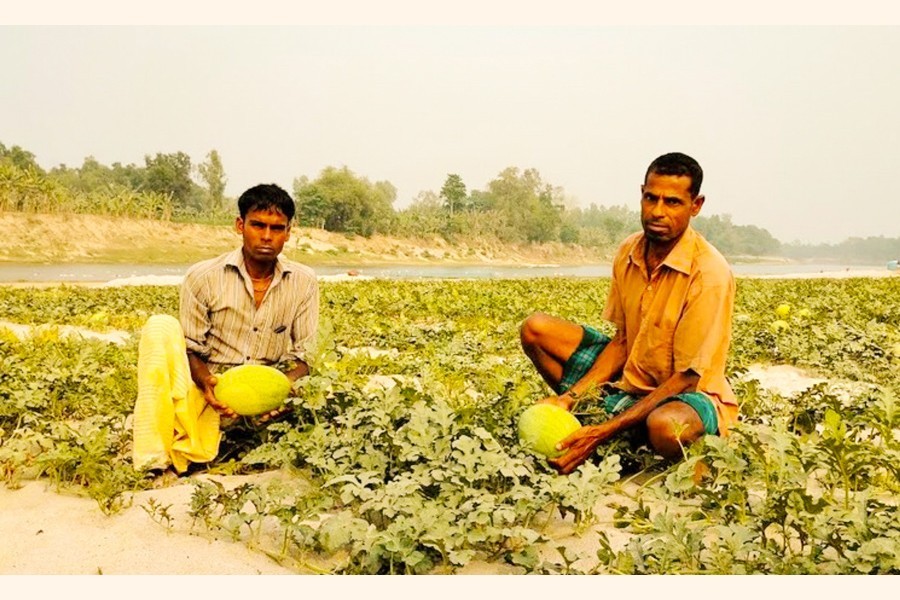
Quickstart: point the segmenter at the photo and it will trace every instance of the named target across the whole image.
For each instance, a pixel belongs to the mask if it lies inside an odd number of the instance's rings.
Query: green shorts
[[[584,332],[582,339],[577,348],[565,363],[563,369],[563,375],[557,387],[556,391],[559,395],[567,390],[585,375],[611,340],[608,336],[589,326],[582,326]],[[667,399],[660,404],[673,401],[681,401],[689,405],[696,411],[702,422],[706,433],[713,435],[718,434],[718,423],[716,410],[712,400],[705,394],[701,392],[686,392]],[[604,399],[604,408],[611,414],[616,414],[625,410],[636,402],[638,398],[623,392],[607,395]]]

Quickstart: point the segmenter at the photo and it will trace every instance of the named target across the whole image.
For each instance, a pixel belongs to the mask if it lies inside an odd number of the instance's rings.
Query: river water
[[[362,277],[387,279],[452,278],[477,279],[498,279],[552,277],[607,277],[611,275],[611,265],[553,266],[501,266],[479,265],[472,266],[450,265],[394,265],[390,266],[313,266],[318,276],[341,276],[354,269]],[[15,282],[31,283],[50,282],[124,282],[135,279],[144,279],[151,283],[175,283],[182,277],[189,265],[89,264],[30,264],[0,263],[0,282],[10,283]],[[813,276],[817,273],[831,273],[840,272],[850,275],[857,273],[861,276],[874,271],[886,271],[886,265],[855,265],[814,263],[799,264],[735,264],[731,266],[736,275],[766,276],[770,277],[800,275]]]

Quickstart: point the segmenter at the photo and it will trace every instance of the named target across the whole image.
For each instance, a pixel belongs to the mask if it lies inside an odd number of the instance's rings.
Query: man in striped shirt
[[[238,416],[215,397],[216,374],[243,363],[279,366],[292,382],[308,374],[307,350],[315,335],[318,318],[319,291],[316,277],[311,268],[279,256],[289,237],[295,206],[289,194],[276,185],[260,184],[240,195],[235,228],[242,237],[241,248],[196,264],[188,269],[181,288],[179,320],[159,314],[150,318],[143,331],[139,351],[139,392],[135,409],[133,458],[136,468],[164,468],[171,464],[182,473],[190,462],[208,462],[216,456],[220,439],[220,416],[231,418]],[[259,417],[257,423],[263,423],[284,411],[280,409]]]

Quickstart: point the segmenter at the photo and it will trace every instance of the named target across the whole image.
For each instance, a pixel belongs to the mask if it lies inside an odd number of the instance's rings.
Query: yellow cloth
[[[138,368],[138,394],[134,410],[132,459],[136,469],[166,468],[170,464],[180,473],[186,472],[190,462],[209,462],[217,455],[221,436],[219,413],[206,403],[202,393],[192,381],[186,353],[185,339],[179,320],[167,315],[152,315],[144,326],[139,343]]]

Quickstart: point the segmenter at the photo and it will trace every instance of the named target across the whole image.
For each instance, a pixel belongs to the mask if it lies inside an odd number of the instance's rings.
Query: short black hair
[[[690,190],[691,196],[695,198],[699,195],[701,186],[703,179],[703,171],[698,162],[688,155],[678,152],[671,152],[658,157],[650,164],[645,174],[645,184],[651,172],[658,175],[681,176],[688,176],[691,180]]]
[[[252,211],[258,211],[275,210],[285,215],[290,223],[295,213],[295,203],[289,194],[276,184],[259,184],[243,192],[237,201],[241,219],[245,219],[247,214]]]

